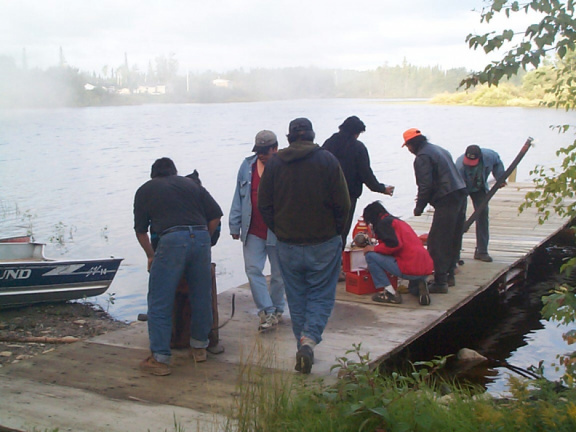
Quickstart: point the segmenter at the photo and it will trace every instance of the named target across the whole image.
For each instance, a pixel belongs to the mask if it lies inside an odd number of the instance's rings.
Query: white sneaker
[[[278,320],[275,313],[271,313],[273,314],[267,314],[266,313],[264,322],[262,322],[262,316],[261,318],[261,322],[258,328],[259,331],[267,330],[271,328],[276,327],[278,324]]]

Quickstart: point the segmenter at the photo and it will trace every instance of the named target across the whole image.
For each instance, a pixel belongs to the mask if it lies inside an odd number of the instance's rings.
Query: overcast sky
[[[489,59],[482,53],[468,49],[465,39],[468,34],[487,30],[480,23],[479,13],[483,0],[121,0],[0,0],[0,55],[12,56],[20,66],[24,48],[29,66],[44,68],[58,64],[60,46],[68,63],[83,70],[100,72],[103,66],[116,67],[122,64],[126,52],[130,65],[137,64],[141,70],[147,70],[148,62],[160,55],[174,54],[180,65],[179,72],[208,70],[223,71],[242,67],[246,69],[309,66],[366,70],[387,64],[391,66],[401,64],[404,58],[410,63],[418,66],[464,67],[477,70],[485,66]]]

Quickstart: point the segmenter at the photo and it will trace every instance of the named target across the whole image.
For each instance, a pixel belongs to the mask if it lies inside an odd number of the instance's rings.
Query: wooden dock
[[[330,371],[336,360],[355,344],[362,343],[362,348],[375,361],[383,360],[404,348],[496,282],[504,284],[508,276],[523,270],[526,261],[535,249],[563,228],[568,221],[554,216],[545,224],[539,226],[536,212],[533,208],[518,215],[518,208],[528,190],[533,190],[532,184],[513,183],[500,190],[491,201],[490,213],[491,236],[489,250],[495,262],[489,263],[474,260],[475,238],[474,224],[464,236],[461,258],[465,261],[456,277],[456,286],[449,289],[449,294],[432,294],[430,306],[420,306],[415,296],[403,294],[404,302],[400,305],[388,305],[373,302],[370,295],[357,295],[346,292],[344,282],[339,283],[337,290],[337,302],[321,342],[315,349],[315,362],[311,375],[325,377],[335,373]],[[224,321],[231,310],[232,296],[235,297],[236,312],[234,318],[220,330],[220,337],[226,353],[210,358],[220,362],[236,365],[256,350],[268,359],[272,354],[274,367],[292,371],[295,363],[296,342],[291,329],[289,315],[285,314],[284,322],[277,329],[264,333],[257,333],[258,319],[248,284],[219,294],[220,321]],[[413,217],[407,220],[418,234],[428,232],[433,213],[429,210],[419,217]],[[142,347],[148,346],[144,326],[142,326]],[[473,210],[470,202],[468,213]],[[113,334],[103,338],[115,338]]]
[[[10,412],[15,421],[7,424],[17,425],[19,417],[26,415],[49,418],[47,425],[39,420],[28,424],[38,428],[70,426],[73,417],[78,423],[69,430],[94,430],[80,427],[87,410],[100,410],[108,431],[124,430],[136,416],[133,412],[139,408],[150,430],[154,430],[155,422],[163,422],[165,428],[169,428],[176,413],[186,427],[187,418],[193,418],[197,425],[212,421],[205,414],[225,414],[232,404],[240,371],[248,364],[257,363],[266,367],[292,371],[295,363],[296,344],[288,313],[279,328],[265,333],[257,333],[258,317],[249,288],[242,286],[219,295],[219,310],[221,323],[229,316],[234,295],[236,312],[232,320],[220,330],[220,340],[226,351],[218,355],[210,355],[206,363],[196,365],[188,358],[186,350],[174,351],[173,374],[166,377],[153,377],[138,371],[138,362],[148,355],[147,323],[136,322],[128,329],[103,335],[88,341],[59,348],[53,352],[0,369],[0,418]],[[464,237],[462,258],[465,262],[456,276],[457,285],[446,294],[433,294],[431,305],[422,307],[413,296],[405,293],[402,305],[385,305],[372,302],[370,295],[360,296],[345,292],[345,283],[339,283],[336,305],[324,334],[324,340],[316,347],[311,379],[334,377],[336,372],[329,370],[353,344],[362,343],[363,352],[369,352],[372,360],[382,360],[397,352],[431,329],[496,282],[504,283],[508,274],[522,268],[523,264],[538,247],[564,227],[569,221],[553,216],[543,225],[539,225],[536,211],[532,208],[518,216],[518,208],[527,192],[534,187],[530,184],[513,183],[500,190],[490,202],[491,237],[489,251],[495,262],[487,263],[473,260],[475,241],[474,225]],[[427,212],[420,217],[407,220],[419,234],[428,232],[433,213]],[[65,406],[62,415],[68,419],[59,423],[58,410],[52,405]],[[49,397],[56,393],[58,400]]]

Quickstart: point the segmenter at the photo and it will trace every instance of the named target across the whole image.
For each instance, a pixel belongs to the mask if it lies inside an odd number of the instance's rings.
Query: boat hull
[[[122,258],[112,258],[81,260],[54,260],[19,257],[8,259],[4,255],[4,260],[0,260],[0,308],[18,306],[44,302],[54,302],[78,299],[95,296],[102,294],[108,289],[119,268]],[[9,249],[21,249],[25,246],[19,247],[15,246]]]

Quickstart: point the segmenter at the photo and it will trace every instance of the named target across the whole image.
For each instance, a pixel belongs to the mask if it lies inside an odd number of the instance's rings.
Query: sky
[[[490,61],[483,51],[470,50],[464,40],[469,33],[482,33],[487,30],[480,22],[479,12],[485,2],[479,0],[172,0],[0,0],[0,56],[10,56],[21,66],[24,49],[29,67],[47,68],[58,64],[61,48],[67,63],[84,71],[100,73],[105,65],[114,68],[124,63],[125,53],[131,66],[135,64],[144,72],[156,57],[173,55],[179,63],[179,73],[210,70],[223,72],[234,69],[309,67],[369,70],[385,65],[394,66],[406,61],[416,66],[440,66],[445,69],[464,67],[470,70],[480,70]]]

